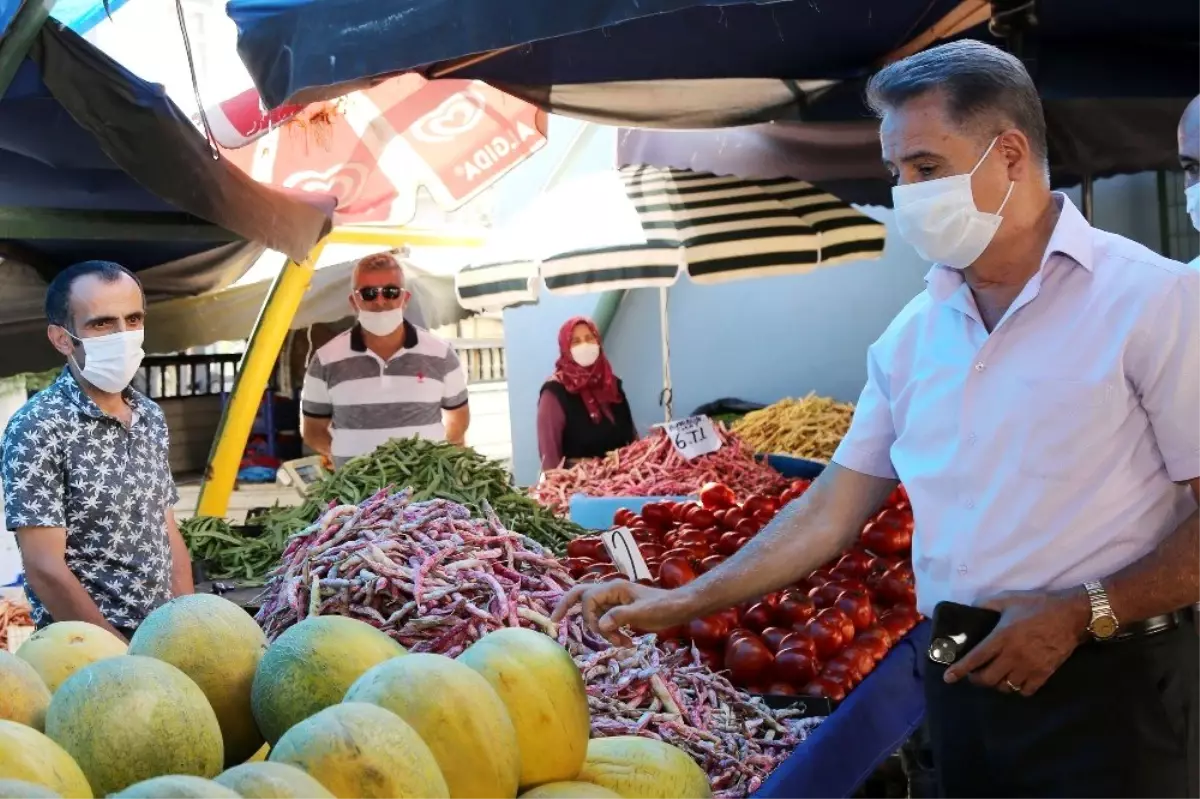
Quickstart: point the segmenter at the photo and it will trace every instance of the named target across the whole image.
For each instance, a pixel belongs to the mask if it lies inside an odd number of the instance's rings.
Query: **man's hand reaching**
[[[626,627],[641,632],[655,632],[686,622],[694,615],[688,611],[677,592],[643,586],[623,580],[618,580],[595,584],[577,584],[561,600],[553,613],[552,620],[559,623],[577,604],[581,606],[583,618],[588,627],[614,644],[621,646],[629,645],[630,640],[621,630]]]

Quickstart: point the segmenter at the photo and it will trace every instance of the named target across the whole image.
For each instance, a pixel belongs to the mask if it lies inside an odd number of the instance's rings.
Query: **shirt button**
[[[967,574],[968,570],[967,566],[964,564],[960,564],[957,570],[960,575],[964,575]]]
[[[973,509],[975,508],[975,504],[974,500],[967,500],[965,504],[965,506],[969,509]]]
[[[974,367],[975,371],[982,372],[986,368],[984,362],[977,362]]]
[[[974,444],[977,440],[977,435],[974,433],[970,433],[967,438],[970,443]]]

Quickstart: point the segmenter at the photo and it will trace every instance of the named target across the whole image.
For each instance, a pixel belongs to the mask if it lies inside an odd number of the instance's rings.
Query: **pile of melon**
[[[270,645],[252,618],[234,604],[210,594],[177,598],[151,613],[128,645],[101,628],[77,622],[56,623],[33,635],[14,656],[0,652],[0,797],[359,797],[491,798],[710,797],[706,774],[685,752],[657,740],[629,737],[590,739],[588,702],[581,674],[568,653],[551,638],[528,629],[504,629],[488,634],[455,659],[429,654],[411,654],[367,623],[343,617],[312,617],[292,627]]]

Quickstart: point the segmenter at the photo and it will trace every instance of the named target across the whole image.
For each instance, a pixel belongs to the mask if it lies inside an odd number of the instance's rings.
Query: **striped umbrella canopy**
[[[884,244],[885,226],[814,185],[787,178],[754,181],[687,170],[638,165],[593,175],[546,194],[485,246],[478,262],[462,270],[455,279],[459,300],[467,310],[491,311],[536,301],[542,285],[549,293],[566,295],[620,289],[669,287],[685,272],[695,283],[714,284],[741,279],[802,273],[843,262],[880,257]]]

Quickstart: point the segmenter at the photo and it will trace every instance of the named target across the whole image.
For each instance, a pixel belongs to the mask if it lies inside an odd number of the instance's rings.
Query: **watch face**
[[[1100,616],[1093,619],[1090,626],[1090,631],[1096,638],[1105,639],[1112,637],[1116,633],[1117,625],[1115,619],[1110,616]]]

